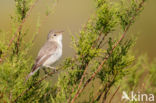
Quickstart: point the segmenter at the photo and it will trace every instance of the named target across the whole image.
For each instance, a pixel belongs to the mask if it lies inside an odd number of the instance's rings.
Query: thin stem
[[[93,99],[91,103],[94,103],[95,101],[99,101],[105,90],[106,90],[107,84],[106,84],[104,88],[103,84],[100,89],[99,88],[98,92]]]
[[[76,99],[85,88],[90,82],[91,80],[95,78],[96,74],[100,72],[102,68],[102,67],[107,59],[109,58],[109,54],[108,56],[107,54],[106,59],[103,60],[98,68],[92,75],[84,84],[84,85],[75,96],[72,101],[71,103],[75,103],[74,102]],[[124,33],[119,41],[119,42],[116,43],[119,44],[122,39],[123,39],[126,33]],[[111,52],[113,52],[113,51],[116,47],[117,45],[115,45],[112,50]],[[110,54],[111,54],[111,53],[110,52]]]
[[[17,32],[18,34],[21,29],[22,29],[23,25],[27,19],[30,15],[32,11],[32,10],[38,2],[40,0],[36,0],[35,2],[30,8],[25,18],[23,18],[23,19],[17,30],[17,31],[14,35],[10,41],[9,45],[8,46],[8,50],[11,45],[13,41],[17,35]]]
[[[106,89],[108,90],[106,90],[104,95],[103,98],[102,103],[105,103],[107,96],[107,95],[109,92],[111,87],[114,83],[114,81],[112,81],[112,83],[111,81]]]
[[[102,38],[102,39],[97,47],[97,48],[101,48],[100,47],[105,39],[105,38],[107,35],[106,33]]]
[[[120,86],[118,86],[118,87],[114,93],[113,94],[109,102],[110,103],[111,103],[114,97],[120,88]]]
[[[17,100],[29,91],[30,91],[30,89],[37,85],[47,78],[47,77],[52,75],[58,72],[60,69],[57,70],[52,72],[51,72],[46,75],[38,81],[24,91],[18,96],[17,96],[13,102],[17,102]]]
[[[74,103],[76,99],[86,87],[90,82],[92,80],[95,78],[96,74],[100,72],[103,66],[107,59],[104,59],[101,63],[98,68],[86,82],[85,82],[83,87],[79,90],[78,91],[75,95],[71,102],[72,103]],[[113,47],[109,54],[113,54],[112,53],[114,50],[118,45],[124,38],[127,33],[127,32],[129,29],[131,25],[133,20],[134,20],[136,16],[137,15],[133,16],[130,22],[127,26],[124,32],[120,38]],[[144,0],[140,3],[139,8],[135,11],[138,12],[140,10],[143,5],[145,1],[146,0]],[[106,58],[109,58],[110,55],[107,55]]]
[[[87,62],[86,66],[84,67],[86,67],[80,80],[80,83],[79,83],[77,91],[74,97],[71,101],[71,103],[74,103],[75,99],[76,99],[78,94],[79,94],[81,86],[85,77],[86,73],[88,69],[89,62]],[[102,34],[101,32],[96,41],[100,41],[99,40],[102,35]],[[98,46],[97,48],[99,48],[102,42],[103,41],[101,41]],[[104,42],[104,40],[106,36],[105,34],[102,39]],[[92,47],[94,48],[95,47],[94,43]],[[96,42],[95,41],[95,43],[96,43]]]
[[[103,98],[102,103],[105,103],[107,96],[107,95],[110,90],[112,86],[115,82],[115,79],[117,75],[117,73],[115,73],[113,78],[111,82],[109,82],[105,91],[105,93]]]
[[[22,30],[22,27],[21,27],[18,33],[18,35],[17,40],[15,44],[16,48],[16,56],[19,52],[20,42],[21,36],[22,32],[21,34]],[[24,0],[23,3],[22,13],[21,16],[22,14],[21,21],[24,21],[22,20],[26,18],[25,15],[26,10],[25,12],[26,5],[26,1]]]
[[[8,45],[7,51],[8,50],[9,50],[10,47],[13,42],[17,36],[17,35],[21,30],[23,26],[23,25],[27,19],[30,15],[32,11],[32,10],[38,2],[40,0],[36,0],[35,2],[30,8],[26,16],[21,22],[21,23],[18,28],[14,35],[11,39]],[[3,56],[4,58],[2,59],[1,57],[0,63],[2,63],[3,59],[5,59],[5,58],[7,55],[7,54],[6,52]]]

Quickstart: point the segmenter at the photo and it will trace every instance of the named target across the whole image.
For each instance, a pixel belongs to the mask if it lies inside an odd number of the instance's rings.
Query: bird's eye
[[[53,35],[56,36],[56,34]]]

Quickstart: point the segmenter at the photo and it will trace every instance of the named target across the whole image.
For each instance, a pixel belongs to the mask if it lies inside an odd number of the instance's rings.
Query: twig
[[[110,83],[108,87],[106,89],[108,90],[105,91],[105,95],[104,92],[103,93],[104,94],[103,98],[102,102],[100,103],[105,103],[107,96],[108,93],[110,89],[113,84],[114,83]]]
[[[33,84],[33,86],[31,86],[21,93],[14,101],[15,103],[18,99],[19,98],[23,96],[23,95],[29,91],[32,87],[37,85],[47,78],[47,77],[52,75],[52,74],[56,73],[61,69],[57,69],[57,70],[49,73],[42,78],[40,80]],[[36,0],[36,1],[32,7],[30,8],[32,9],[39,0]],[[48,16],[48,14],[45,18],[46,21]],[[35,36],[32,41],[33,43],[35,38]],[[40,28],[39,26],[38,31],[39,33]],[[28,17],[30,15],[29,13]]]
[[[76,99],[85,88],[90,82],[91,80],[95,78],[96,74],[100,72],[102,68],[102,67],[107,59],[104,59],[101,63],[97,70],[93,73],[91,77],[86,81],[84,85],[75,95],[71,102],[72,103],[74,103]],[[116,44],[115,44],[110,52],[111,55],[112,53],[117,46],[124,38],[127,33],[127,32],[129,29],[131,25],[133,20],[134,20],[136,16],[133,16],[130,22],[127,26],[124,32],[121,37]],[[139,11],[145,1],[146,0],[143,0],[140,4],[138,9],[135,11],[138,12]],[[109,58],[110,55],[107,55],[106,58]]]
[[[118,86],[118,87],[114,93],[113,94],[109,102],[110,103],[112,102],[113,98],[116,94],[120,88],[120,86]]]
[[[114,76],[112,81],[110,83],[109,81],[108,87],[105,93],[103,98],[102,103],[105,103],[107,96],[108,93],[111,88],[111,86],[115,83],[115,79],[117,75],[117,74],[116,72],[115,76]]]
[[[105,91],[107,85],[106,83],[105,89],[103,85],[101,85],[101,86],[97,93],[93,99],[91,103],[95,103],[94,102],[99,100],[101,97],[103,93],[103,91]]]
[[[85,83],[83,87],[80,89],[78,93],[76,93],[76,94],[72,100],[72,102],[70,103],[74,103],[74,102],[79,95],[85,88],[90,82],[91,80],[95,78],[96,74],[101,71],[102,67],[107,59],[109,58],[109,54],[108,56],[107,54],[106,59],[103,60],[98,68],[92,75]],[[122,39],[123,39],[126,33],[124,33],[120,39],[119,42],[116,43],[119,44]],[[116,47],[118,45],[115,45],[112,50],[110,54],[111,54]]]
[[[24,91],[18,96],[16,98],[13,102],[17,102],[17,100],[25,94],[32,88],[40,83],[47,78],[47,77],[52,75],[53,74],[57,73],[59,70],[58,68],[58,70],[51,72],[46,75],[38,81]]]
[[[74,97],[71,102],[72,103],[74,103],[75,100],[77,95],[78,94],[84,79],[87,71],[88,69],[89,61],[86,65],[86,67],[80,80],[80,83],[79,83],[77,91]],[[100,41],[99,40],[102,35],[102,32],[101,32],[96,41]],[[102,39],[104,41],[106,35],[104,35]],[[97,48],[101,47],[100,46],[102,41],[101,41],[98,46]],[[92,48],[93,47],[94,49],[95,45],[93,44]],[[93,42],[95,43],[97,42]],[[75,99],[74,100],[74,98],[75,98]]]
[[[39,0],[36,0],[35,2],[30,8],[26,16],[22,21],[17,30],[13,37],[11,39],[8,45],[7,51],[8,50],[13,42],[17,35],[21,30],[23,26],[23,25],[28,17],[29,17],[32,10],[35,6]],[[4,60],[7,55],[7,52],[5,55],[4,53]],[[2,57],[0,63],[3,61]]]
[[[78,91],[77,92],[71,102],[71,103],[75,103],[74,102],[79,95],[87,85],[93,78],[95,73],[94,72],[93,76],[90,76],[92,77],[87,80],[82,88],[83,89],[81,89]],[[102,66],[102,65],[101,64],[101,66]]]
[[[13,41],[17,35],[17,34],[21,29],[27,18],[29,17],[32,10],[38,2],[40,0],[36,0],[35,2],[30,8],[25,18],[24,18],[19,26],[17,31],[14,35],[10,41],[9,46],[8,44],[8,49],[10,47]]]
[[[21,35],[22,28],[21,26],[20,30],[17,31],[19,31],[18,34],[17,40],[16,43],[16,56],[19,52],[20,43]],[[25,10],[26,1],[24,0],[23,2],[22,15],[21,20],[22,22],[24,18],[25,20],[24,12],[25,14],[24,8]],[[16,35],[17,35],[17,34],[16,33]]]
[[[101,45],[105,39],[105,38],[107,35],[106,33],[102,38],[102,39],[99,44],[97,48],[100,48]]]

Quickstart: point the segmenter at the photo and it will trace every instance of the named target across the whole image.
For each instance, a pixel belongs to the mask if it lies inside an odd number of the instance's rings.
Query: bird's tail
[[[26,80],[27,81],[34,73],[35,72],[31,72],[27,75]]]
[[[26,78],[26,82],[32,75],[34,75],[38,70],[40,68],[35,65],[33,65],[32,70],[27,76]]]

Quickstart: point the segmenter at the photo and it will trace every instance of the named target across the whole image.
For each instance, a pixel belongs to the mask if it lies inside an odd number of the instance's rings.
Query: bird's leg
[[[55,69],[55,67],[47,66],[46,67],[51,69]]]
[[[44,73],[47,74],[48,74],[48,73],[46,69],[47,68],[43,68]]]
[[[49,65],[45,66],[46,67],[51,69],[55,71],[56,71],[56,68],[55,67],[47,66]]]

